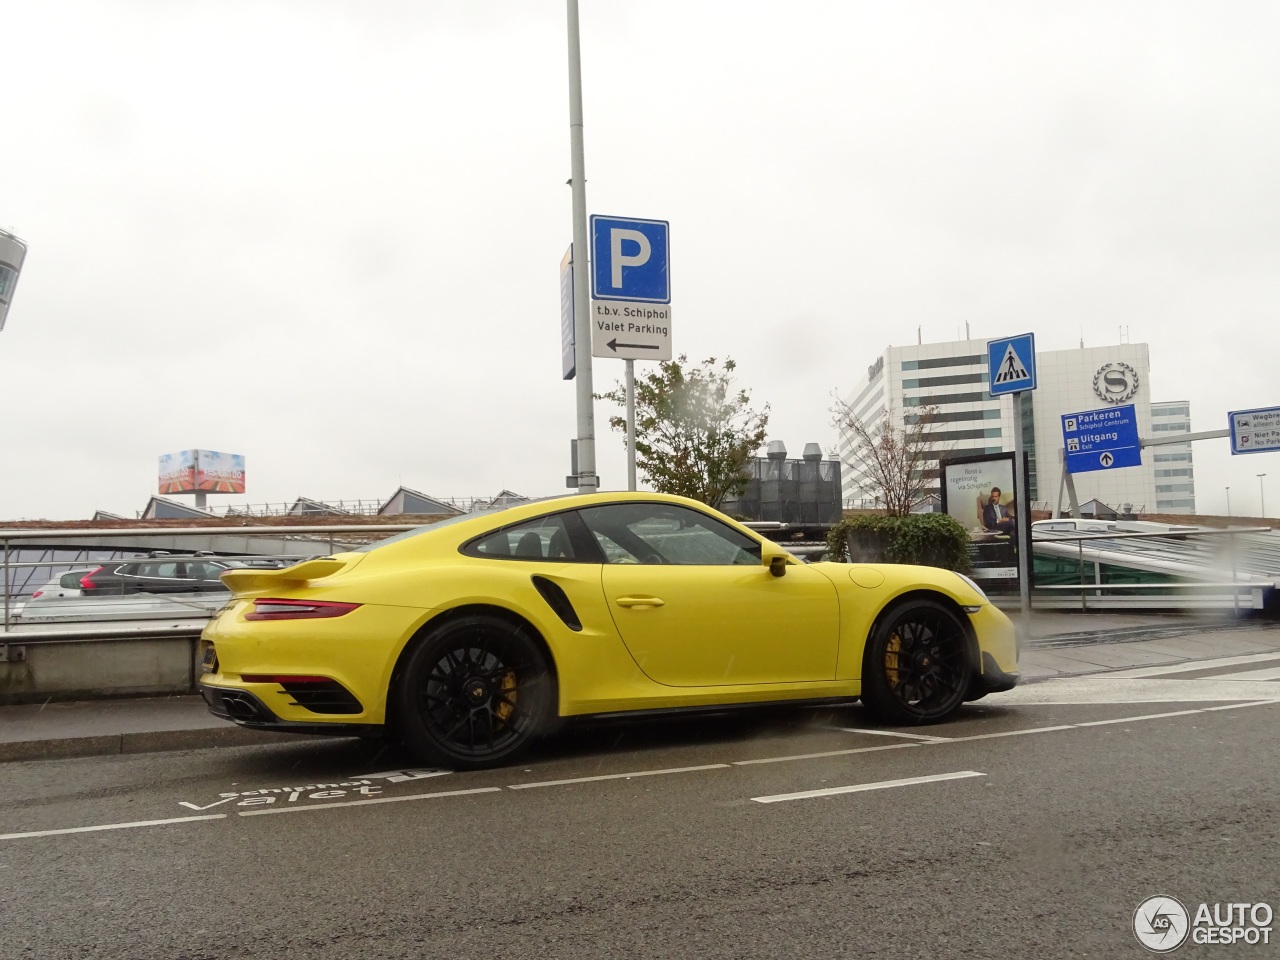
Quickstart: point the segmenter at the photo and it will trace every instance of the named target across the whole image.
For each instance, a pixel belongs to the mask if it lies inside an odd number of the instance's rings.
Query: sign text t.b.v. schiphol
[[[1063,438],[1067,471],[1072,474],[1114,469],[1141,465],[1140,445],[1135,405],[1124,405],[1062,415]]]
[[[671,358],[671,305],[669,239],[669,224],[665,221],[599,216],[591,216],[590,221],[592,300],[592,356],[632,359],[666,360]]]

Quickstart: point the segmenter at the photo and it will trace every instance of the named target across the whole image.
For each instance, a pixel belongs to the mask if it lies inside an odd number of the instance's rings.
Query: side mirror
[[[773,577],[780,577],[784,576],[786,572],[787,562],[786,557],[775,555],[769,559],[769,570]]]

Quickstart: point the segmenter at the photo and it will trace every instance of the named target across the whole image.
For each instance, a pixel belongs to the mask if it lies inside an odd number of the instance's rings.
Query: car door
[[[183,592],[189,589],[181,578],[181,564],[176,561],[165,560],[144,562],[134,565],[127,575],[126,593],[136,593],[159,594]]]
[[[653,500],[585,508],[578,511],[605,555],[601,584],[617,629],[638,666],[653,680],[671,686],[706,686],[808,682],[834,679],[839,641],[839,607],[834,586],[825,576],[801,564],[788,564],[785,576],[775,578],[761,561],[760,543],[713,516],[681,505]]]
[[[209,561],[186,561],[186,576],[190,585],[189,589],[194,592],[206,593],[211,592],[227,592],[228,588],[223,584],[220,578],[222,573],[229,567],[225,564]]]

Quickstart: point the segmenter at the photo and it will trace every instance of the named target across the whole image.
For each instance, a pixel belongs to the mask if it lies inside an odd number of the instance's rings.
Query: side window
[[[761,563],[760,545],[752,539],[717,520],[690,508],[658,502],[640,502],[585,508],[578,511],[604,553],[608,563],[622,563],[696,565],[757,565]]]
[[[191,579],[215,581],[219,579],[221,574],[225,568],[220,565],[209,562],[188,562],[187,567],[187,577]]]
[[[574,562],[577,558],[562,515],[553,515],[533,519],[503,529],[467,544],[462,551],[468,555],[479,557],[558,562]]]

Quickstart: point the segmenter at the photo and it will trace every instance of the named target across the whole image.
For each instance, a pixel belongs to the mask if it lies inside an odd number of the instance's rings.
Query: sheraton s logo
[[[1137,394],[1140,384],[1140,380],[1135,369],[1124,362],[1111,362],[1100,367],[1093,377],[1093,390],[1105,403],[1120,404],[1127,402]]]

